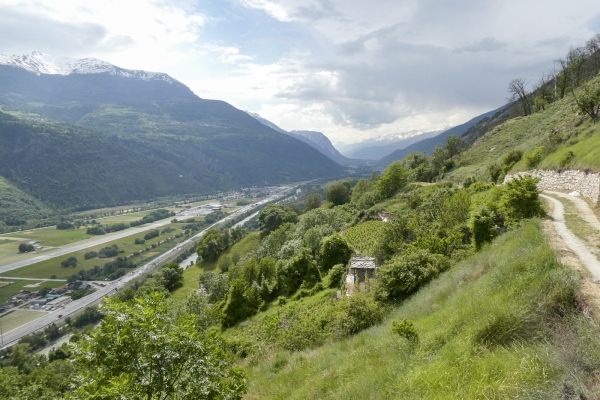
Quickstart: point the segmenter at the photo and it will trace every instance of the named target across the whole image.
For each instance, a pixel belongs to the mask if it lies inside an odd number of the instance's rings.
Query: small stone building
[[[350,264],[349,271],[349,275],[355,275],[357,281],[363,281],[367,278],[374,278],[375,274],[375,270],[379,268],[375,261],[374,257],[356,255],[351,259]]]
[[[356,290],[363,291],[366,287],[366,281],[375,277],[375,272],[379,267],[373,257],[356,255],[350,260],[350,264],[346,278],[346,296],[352,296]]]

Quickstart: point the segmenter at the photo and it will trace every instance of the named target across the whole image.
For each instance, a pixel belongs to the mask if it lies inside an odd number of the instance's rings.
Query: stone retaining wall
[[[600,173],[587,173],[583,171],[575,170],[568,170],[561,172],[550,170],[532,170],[506,175],[504,183],[513,179],[518,176],[530,175],[541,179],[538,184],[538,188],[550,190],[575,191],[581,195],[590,199],[596,204],[600,199]]]

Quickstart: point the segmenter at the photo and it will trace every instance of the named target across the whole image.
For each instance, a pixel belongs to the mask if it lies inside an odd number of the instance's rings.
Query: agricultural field
[[[0,276],[46,279],[50,278],[54,275],[59,279],[66,279],[72,275],[77,273],[81,270],[87,270],[97,265],[101,266],[116,259],[117,257],[106,258],[102,259],[96,257],[88,260],[84,260],[84,255],[89,252],[94,251],[98,252],[103,248],[116,244],[120,252],[118,256],[125,256],[144,249],[153,245],[167,238],[182,232],[181,227],[182,223],[173,223],[159,228],[159,233],[167,228],[171,228],[172,232],[159,235],[159,236],[145,241],[145,244],[135,244],[135,238],[143,239],[147,232],[144,232],[118,239],[110,242],[40,262],[1,274]],[[183,236],[170,242],[164,243],[131,259],[134,263],[139,264],[145,262],[170,249],[186,239]],[[61,262],[69,258],[74,256],[77,260],[76,266],[65,268],[61,266]]]
[[[37,291],[43,287],[55,288],[65,284],[67,282],[55,281],[47,281],[25,280],[0,279],[0,304],[2,304],[9,300],[21,290],[25,289],[33,291]],[[28,286],[30,285],[36,285],[34,286]]]
[[[41,317],[47,314],[46,312],[36,311],[20,311],[14,311],[1,317],[0,318],[0,322],[2,326],[3,334],[9,331],[25,324]]]
[[[60,230],[55,227],[48,227],[39,229],[9,233],[2,236],[0,238],[11,240],[28,241],[39,241],[41,245],[46,246],[55,247],[64,245],[94,237],[94,235],[87,235],[85,227],[74,229]]]
[[[363,255],[374,256],[374,252],[385,228],[385,222],[375,220],[371,221],[366,221],[352,227],[341,234],[355,251]]]

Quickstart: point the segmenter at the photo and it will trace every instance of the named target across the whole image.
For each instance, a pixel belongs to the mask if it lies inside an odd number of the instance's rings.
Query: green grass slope
[[[244,363],[249,379],[248,399],[303,399],[308,398],[331,399],[392,399],[525,398],[530,399],[567,398],[583,395],[593,399],[599,392],[593,385],[593,377],[600,367],[600,341],[598,328],[580,312],[581,302],[578,282],[571,270],[558,263],[554,253],[547,244],[536,220],[521,228],[502,236],[480,253],[461,262],[393,310],[383,323],[349,338],[311,350],[293,353],[282,351],[269,353],[258,359],[253,358]],[[414,321],[419,337],[418,344],[411,343],[391,331],[391,321],[405,318]]]
[[[511,150],[521,150],[525,155],[543,145],[545,149],[543,157],[537,168],[558,170],[564,168],[600,171],[600,125],[579,113],[572,94],[567,94],[565,97],[530,115],[510,119],[490,129],[463,152],[458,158],[457,167],[447,175],[451,179],[462,180],[469,176],[487,177],[487,167],[492,164],[501,164],[504,156]],[[531,169],[526,165],[525,157],[510,170],[520,171]],[[565,155],[569,152],[574,152],[571,161],[564,163]],[[599,85],[600,78],[596,78],[585,85]]]

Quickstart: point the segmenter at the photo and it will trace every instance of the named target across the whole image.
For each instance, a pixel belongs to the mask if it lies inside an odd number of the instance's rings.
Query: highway
[[[4,348],[14,344],[22,337],[44,328],[54,322],[58,322],[69,316],[73,317],[87,307],[98,303],[106,296],[112,296],[127,283],[132,280],[137,278],[143,274],[152,270],[158,266],[174,258],[182,251],[188,247],[195,244],[208,230],[240,215],[272,201],[289,196],[291,187],[283,187],[280,192],[256,203],[243,207],[205,229],[199,233],[183,242],[173,249],[159,256],[150,262],[139,267],[120,278],[118,280],[106,282],[106,286],[87,296],[72,302],[57,310],[51,312],[44,316],[19,327],[4,333],[2,337],[3,347]],[[58,319],[58,315],[64,316]],[[74,251],[71,247],[69,252]],[[55,256],[65,254],[61,253]]]

